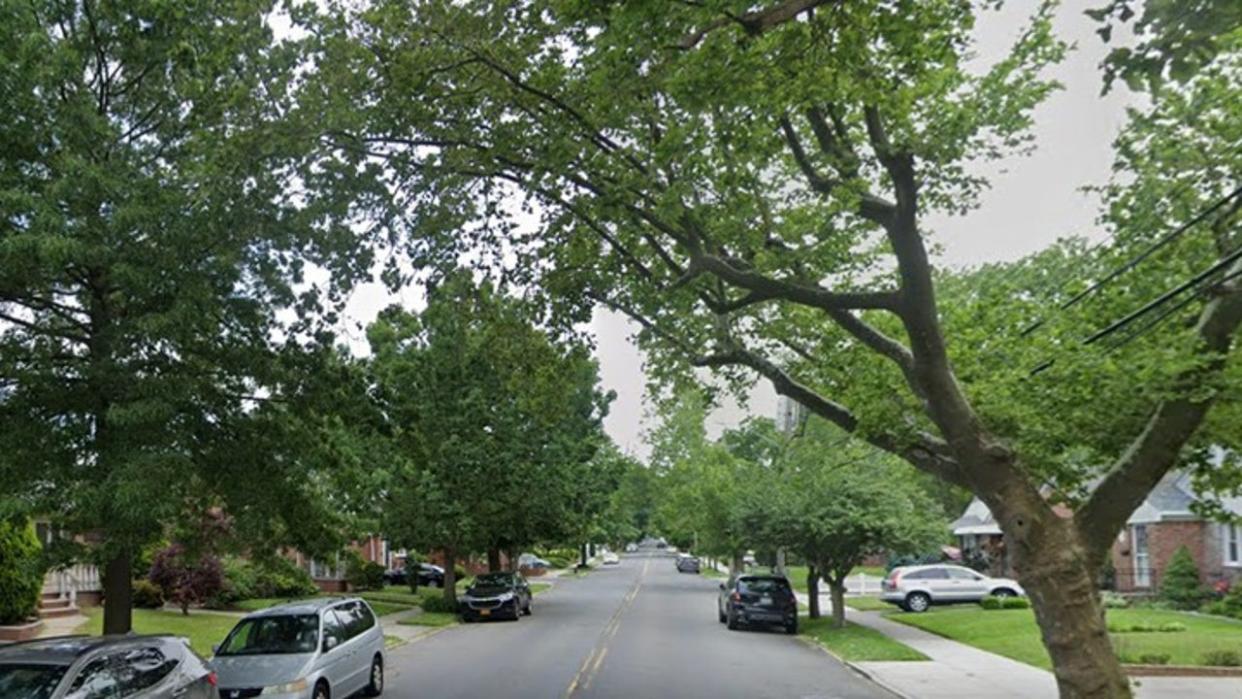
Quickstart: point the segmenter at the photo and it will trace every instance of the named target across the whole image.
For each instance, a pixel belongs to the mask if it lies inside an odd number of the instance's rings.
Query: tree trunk
[[[809,565],[806,579],[808,598],[808,616],[812,619],[820,618],[821,614],[819,603],[819,592],[818,585],[819,577],[817,568],[813,565]]]
[[[1030,598],[1043,643],[1051,657],[1061,699],[1121,699],[1131,697],[1130,686],[1112,647],[1095,583],[1097,571],[1085,549],[1071,519],[1061,518],[1041,503],[1046,512],[1016,513],[1012,510],[1001,519],[1013,554],[1013,561],[1021,582]]]
[[[490,547],[487,552],[488,566],[489,572],[497,572],[501,571],[500,551],[499,547]]]
[[[786,553],[784,548],[778,548],[775,555],[775,560],[774,573],[778,575],[786,575]]]
[[[832,606],[833,626],[836,628],[844,628],[846,624],[844,599],[846,590],[843,577],[827,580],[830,589]]]
[[[586,568],[588,564],[588,552],[586,543],[582,543],[580,547],[580,568]]]
[[[519,560],[520,554],[518,550],[514,548],[509,548],[506,552],[508,560],[508,569],[512,572],[520,572]]]
[[[730,565],[730,572],[731,576],[739,575],[745,572],[744,567],[743,554],[735,551],[731,556]]]
[[[455,552],[452,547],[445,547],[443,550],[444,566],[444,583],[443,598],[450,604],[456,607],[457,602],[456,593]]]
[[[130,633],[132,626],[132,564],[131,555],[128,549],[123,549],[105,564],[103,579],[104,611],[103,634],[109,635]]]

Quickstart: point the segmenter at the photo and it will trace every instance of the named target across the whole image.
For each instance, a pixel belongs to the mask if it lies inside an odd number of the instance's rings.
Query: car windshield
[[[46,664],[0,664],[0,697],[11,697],[25,699],[48,699],[68,669],[68,665]]]
[[[786,580],[774,578],[757,578],[753,579],[743,579],[738,581],[738,589],[742,592],[761,594],[767,594],[779,592],[788,592],[790,588]]]
[[[473,585],[482,587],[509,586],[513,584],[513,576],[509,573],[488,573],[477,576]]]
[[[314,652],[318,646],[319,634],[319,620],[317,614],[284,615],[257,617],[243,620],[234,628],[220,648],[219,655],[293,654]]]

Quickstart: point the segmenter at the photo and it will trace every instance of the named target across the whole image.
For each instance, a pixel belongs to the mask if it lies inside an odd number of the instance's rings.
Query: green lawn
[[[418,604],[418,599],[409,593],[407,588],[405,595],[394,595],[384,592],[364,592],[358,594],[368,601],[377,615],[382,616],[406,610]],[[308,598],[256,598],[237,602],[234,606],[243,611],[257,611],[300,599],[310,599]]]
[[[787,566],[786,571],[788,577],[796,590],[803,593],[807,593],[806,580],[808,570],[806,566]],[[851,571],[850,576],[854,576],[860,574],[864,574],[871,578],[879,579],[885,576],[886,572],[884,568],[872,566],[858,566]],[[820,585],[821,592],[827,591],[827,587],[821,580]]]
[[[844,628],[833,628],[831,617],[823,617],[813,620],[803,617],[800,621],[799,634],[812,638],[836,655],[847,661],[910,661],[927,660],[926,656],[917,651],[889,638],[878,631],[851,623]]]
[[[1203,653],[1214,650],[1237,650],[1242,647],[1242,623],[1164,610],[1140,609],[1111,609],[1106,612],[1110,623],[1121,628],[1141,623],[1158,625],[1176,622],[1185,625],[1186,631],[1176,632],[1111,633],[1115,648],[1123,662],[1137,663],[1143,654],[1167,654],[1171,665],[1201,665]],[[986,611],[973,604],[931,610],[922,614],[896,612],[889,616],[892,620],[904,623],[1039,667],[1051,669],[1050,659],[1041,643],[1031,609]]]
[[[704,577],[716,579],[723,579],[728,577],[728,574],[713,568],[703,567],[700,574]]]
[[[552,587],[552,584],[548,583],[530,583],[530,588],[533,595],[537,595],[541,593],[546,591]]]
[[[170,634],[188,638],[193,648],[202,655],[209,657],[212,653],[212,646],[221,642],[237,622],[238,618],[225,615],[192,611],[188,617],[177,611],[133,609],[133,631],[139,634]],[[90,619],[74,631],[80,634],[98,635],[102,633],[102,608],[91,608],[86,613]]]
[[[440,627],[454,625],[458,623],[458,619],[455,614],[445,613],[425,612],[402,620],[397,623],[402,625]]]
[[[863,611],[892,611],[896,609],[894,606],[881,600],[877,597],[863,596],[845,597],[845,605],[853,609]]]

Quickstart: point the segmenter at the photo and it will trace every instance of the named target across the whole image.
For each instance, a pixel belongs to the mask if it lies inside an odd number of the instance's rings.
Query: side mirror
[[[217,655],[218,654],[221,647],[221,644],[213,644],[211,648],[212,650],[213,655]]]
[[[339,639],[333,636],[329,636],[324,640],[323,645],[323,652],[329,652],[339,644]]]
[[[725,591],[726,590],[726,586],[723,582],[719,584],[719,588],[721,591]]]

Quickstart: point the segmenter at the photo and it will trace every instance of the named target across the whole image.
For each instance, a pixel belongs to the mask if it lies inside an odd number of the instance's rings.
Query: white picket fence
[[[68,599],[72,604],[76,604],[78,592],[97,592],[102,589],[100,575],[97,567],[89,564],[78,564],[70,566],[54,569],[46,573],[42,590],[45,595],[56,594],[59,599]]]

